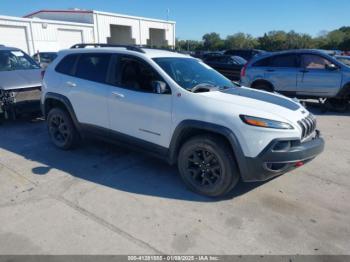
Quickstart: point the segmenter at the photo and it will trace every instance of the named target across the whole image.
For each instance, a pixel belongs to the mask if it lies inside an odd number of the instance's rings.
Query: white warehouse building
[[[41,10],[27,15],[23,18],[6,16],[0,16],[0,44],[8,46],[17,47],[32,55],[38,51],[42,52],[57,51],[68,48],[77,43],[98,43],[121,44],[127,44],[160,47],[175,47],[175,22],[141,17],[95,11],[74,9],[75,10]]]

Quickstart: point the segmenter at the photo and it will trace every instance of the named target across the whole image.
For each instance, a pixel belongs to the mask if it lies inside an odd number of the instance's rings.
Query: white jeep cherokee
[[[47,120],[49,135],[56,146],[63,149],[70,149],[82,138],[91,136],[143,150],[166,160],[171,164],[177,163],[180,175],[188,187],[197,192],[209,196],[220,196],[229,192],[237,183],[240,177],[244,181],[262,181],[284,173],[302,165],[322,152],[324,147],[324,142],[316,128],[316,121],[313,115],[297,102],[283,96],[255,90],[236,85],[214,70],[197,59],[174,52],[128,46],[93,48],[82,48],[87,45],[77,45],[77,47],[59,52],[57,59],[47,68],[43,81],[42,96],[42,111]]]

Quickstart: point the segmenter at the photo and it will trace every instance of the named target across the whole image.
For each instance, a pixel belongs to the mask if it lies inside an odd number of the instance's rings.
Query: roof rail
[[[125,48],[128,50],[134,51],[142,53],[145,53],[145,51],[140,48],[140,47],[132,45],[123,45],[113,44],[95,43],[80,43],[72,46],[71,49],[78,48],[94,47],[98,48],[107,47],[120,47]]]

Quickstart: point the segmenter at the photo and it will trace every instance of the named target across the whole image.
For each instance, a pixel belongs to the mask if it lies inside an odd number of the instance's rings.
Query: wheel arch
[[[80,134],[81,129],[79,128],[79,124],[75,113],[72,105],[67,97],[63,95],[49,92],[45,95],[44,101],[41,107],[42,107],[42,113],[45,119],[46,119],[49,112],[52,108],[57,107],[58,107],[66,111],[67,111],[71,118],[75,127],[79,132]]]
[[[265,79],[257,78],[259,79],[256,79],[252,82],[251,87],[251,88],[255,88],[256,85],[261,84],[265,84],[269,86],[272,90],[273,92],[275,89],[275,88],[273,84],[269,81]]]
[[[226,127],[219,125],[201,121],[193,120],[184,120],[176,127],[171,140],[169,150],[169,164],[175,164],[177,160],[179,151],[182,145],[192,137],[203,134],[211,134],[222,138],[229,143],[229,146],[231,149],[237,164],[240,174],[243,175],[245,170],[247,170],[245,166],[246,161],[241,146],[237,137],[231,130]]]

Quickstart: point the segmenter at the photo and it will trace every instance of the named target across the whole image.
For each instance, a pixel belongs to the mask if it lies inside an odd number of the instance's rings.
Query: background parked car
[[[316,50],[291,50],[263,55],[255,58],[248,63],[242,70],[241,75],[241,84],[245,86],[268,91],[277,91],[289,96],[304,98],[326,98],[329,103],[338,107],[338,110],[346,110],[350,96],[350,68],[324,52]]]
[[[6,119],[10,118],[15,119],[18,115],[31,113],[40,112],[41,79],[41,68],[32,58],[21,50],[16,48],[2,46],[0,49],[0,119]]]
[[[220,55],[213,55],[207,57],[203,59],[204,62],[221,73],[222,74],[231,80],[236,81],[240,79],[240,74],[241,70],[243,67],[247,62],[244,58],[238,56]]]
[[[263,54],[267,52],[266,51],[255,49],[231,49],[224,52],[225,55],[235,56],[238,56],[243,58],[248,61],[250,60],[257,55]]]
[[[33,58],[44,70],[57,56],[57,52],[39,52],[34,55],[33,54]]]

